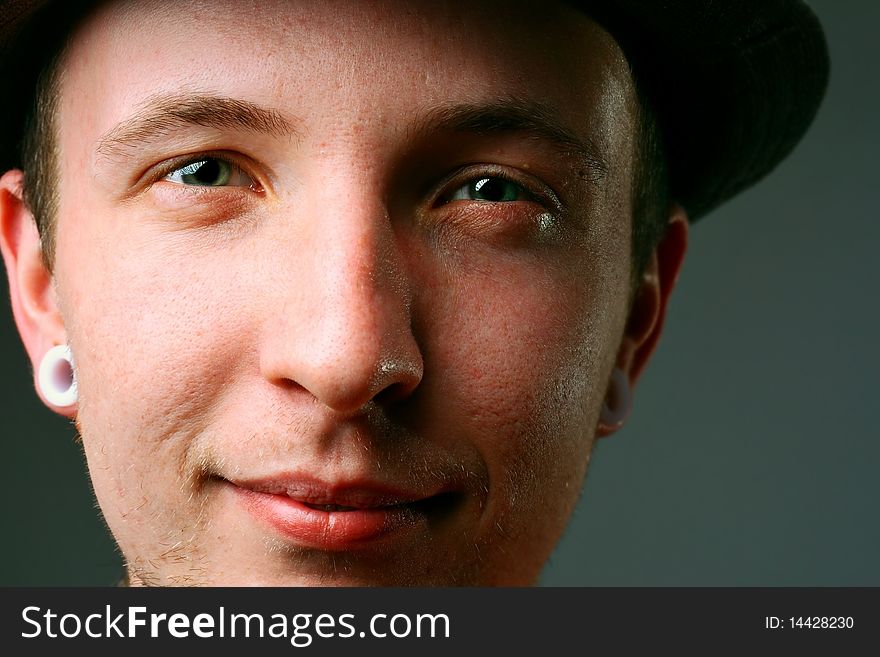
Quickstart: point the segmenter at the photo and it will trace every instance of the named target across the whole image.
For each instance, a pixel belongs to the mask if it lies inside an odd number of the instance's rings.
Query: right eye
[[[215,157],[204,157],[191,162],[170,172],[164,179],[170,182],[189,186],[212,187],[232,186],[243,187],[257,187],[256,182],[239,167],[231,162]]]
[[[449,200],[470,200],[497,203],[524,200],[530,200],[530,195],[517,183],[505,178],[497,176],[477,177],[454,191]]]

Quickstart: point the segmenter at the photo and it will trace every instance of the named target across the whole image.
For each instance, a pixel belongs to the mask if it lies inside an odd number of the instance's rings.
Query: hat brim
[[[575,2],[613,34],[625,52],[638,79],[658,114],[669,164],[672,196],[685,207],[693,221],[765,176],[792,151],[812,123],[827,88],[829,73],[829,55],[822,27],[812,10],[801,0],[715,0],[711,2],[687,0],[618,0]]]

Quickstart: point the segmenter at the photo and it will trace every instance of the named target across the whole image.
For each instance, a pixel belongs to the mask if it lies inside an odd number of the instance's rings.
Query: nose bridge
[[[351,358],[355,350],[367,361],[381,359],[382,346],[392,334],[409,325],[409,292],[402,269],[393,231],[382,204],[362,193],[351,192],[342,200],[320,202],[320,220],[313,224],[315,231],[310,240],[314,247],[314,267],[318,284],[311,289],[315,294],[312,304],[315,344],[327,343],[327,347]]]
[[[292,382],[309,391],[315,398],[336,411],[348,413],[357,411],[382,391],[395,387],[398,395],[407,393],[417,386],[422,374],[421,355],[410,326],[410,285],[401,254],[378,184],[372,182],[362,169],[357,174],[338,163],[324,165],[314,184],[305,185],[309,191],[298,195],[287,234],[296,234],[296,242],[307,249],[307,253],[290,252],[293,273],[283,284],[283,301],[276,306],[283,316],[273,323],[278,332],[262,356],[264,372],[270,379]]]

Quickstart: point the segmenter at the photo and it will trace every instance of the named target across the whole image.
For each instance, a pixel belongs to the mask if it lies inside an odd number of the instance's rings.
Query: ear
[[[57,305],[52,277],[44,262],[40,239],[35,220],[23,200],[23,173],[19,170],[9,170],[0,179],[0,247],[7,271],[12,310],[17,328],[31,362],[34,374],[34,384],[38,394],[49,408],[67,417],[74,418],[75,407],[57,407],[48,402],[43,395],[37,381],[40,362],[51,347],[67,343],[66,333]]]
[[[687,247],[689,224],[685,210],[675,203],[670,207],[666,232],[652,253],[635,294],[615,364],[624,376],[612,376],[605,402],[610,406],[627,405],[621,412],[615,413],[616,419],[608,422],[600,420],[597,429],[597,437],[609,436],[623,426],[631,397],[630,392],[635,386],[659,340],[671,294],[678,277]]]

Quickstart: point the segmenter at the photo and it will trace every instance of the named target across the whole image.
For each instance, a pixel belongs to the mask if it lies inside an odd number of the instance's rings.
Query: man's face
[[[634,97],[625,60],[610,37],[581,14],[560,6],[497,3],[323,2],[170,2],[111,4],[80,28],[65,64],[57,121],[60,167],[55,279],[58,303],[79,373],[78,423],[97,498],[136,583],[311,584],[522,584],[534,582],[567,523],[580,492],[606,388],[627,318]]]

